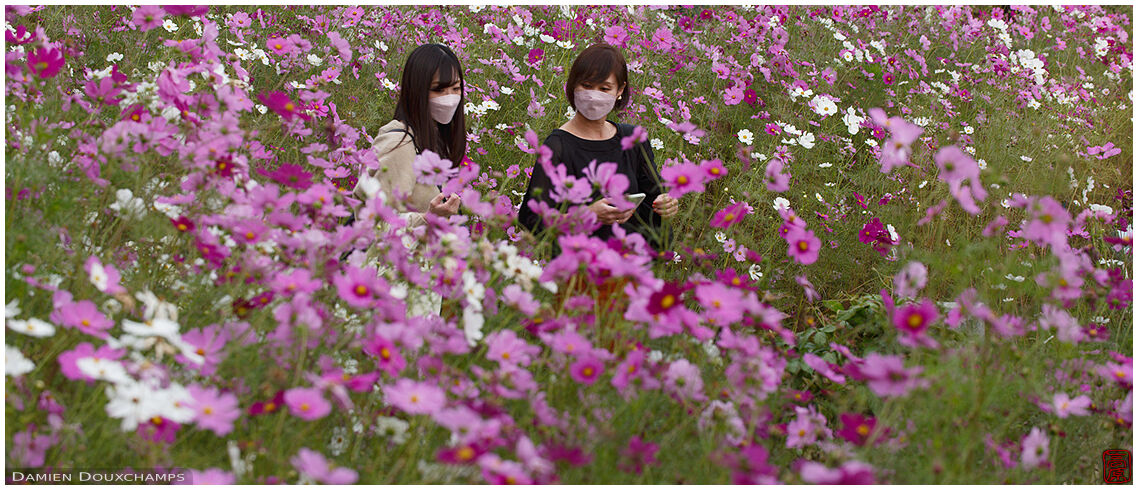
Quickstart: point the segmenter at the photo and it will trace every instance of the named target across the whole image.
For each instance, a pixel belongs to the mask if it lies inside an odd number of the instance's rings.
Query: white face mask
[[[429,106],[432,118],[434,120],[440,124],[450,124],[461,100],[461,96],[457,94],[451,94],[429,99]]]
[[[615,106],[617,97],[601,91],[580,89],[574,92],[574,101],[576,109],[586,119],[594,121],[603,119]]]

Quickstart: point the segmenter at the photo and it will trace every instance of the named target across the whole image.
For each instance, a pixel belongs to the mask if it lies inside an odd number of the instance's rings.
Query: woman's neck
[[[612,137],[615,133],[615,127],[609,124],[607,120],[601,119],[593,121],[586,118],[578,113],[568,122],[561,128],[574,135],[584,139],[593,140],[606,140]]]

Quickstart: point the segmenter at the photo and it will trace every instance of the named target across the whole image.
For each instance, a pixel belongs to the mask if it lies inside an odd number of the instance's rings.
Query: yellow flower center
[[[300,406],[300,410],[303,412],[307,412],[310,408],[310,405],[307,403],[302,403]]]
[[[675,302],[675,298],[672,294],[668,294],[662,298],[660,303],[663,308],[669,308],[673,306]]]
[[[869,427],[865,424],[861,424],[857,426],[856,431],[859,435],[863,436],[863,437],[868,435],[870,431]]]
[[[582,371],[582,375],[583,374],[587,377],[592,377],[594,372],[593,368],[589,367],[585,367]]]
[[[363,285],[358,285],[355,289],[355,293],[360,296],[367,295],[368,291],[367,287]]]
[[[385,347],[380,350],[380,357],[386,360],[390,359],[391,355],[390,350]]]
[[[686,176],[682,175],[677,178],[677,183],[681,184],[682,185],[687,184],[689,180]]]
[[[473,458],[475,453],[473,449],[467,446],[464,446],[457,451],[456,455],[459,460],[464,461],[468,461]]]
[[[910,328],[916,328],[923,324],[923,316],[917,313],[911,313],[907,319],[907,323]]]
[[[809,244],[806,240],[802,240],[798,242],[798,246],[799,250],[804,252],[808,250],[809,248]]]

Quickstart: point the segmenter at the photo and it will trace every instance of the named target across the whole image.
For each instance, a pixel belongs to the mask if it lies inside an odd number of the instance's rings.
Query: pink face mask
[[[601,91],[579,89],[574,92],[574,101],[576,109],[586,119],[594,121],[602,119],[615,107],[617,97]]]
[[[429,106],[431,114],[433,120],[440,124],[450,124],[461,100],[461,96],[457,94],[451,94],[429,99]]]

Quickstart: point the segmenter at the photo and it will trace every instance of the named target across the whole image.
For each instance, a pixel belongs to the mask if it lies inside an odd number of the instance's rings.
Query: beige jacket
[[[357,198],[366,199],[366,193],[361,187],[367,177],[378,181],[379,187],[387,197],[387,202],[398,211],[409,227],[413,227],[426,224],[422,214],[428,211],[430,201],[439,194],[439,189],[433,185],[417,183],[413,163],[417,155],[410,135],[411,129],[398,120],[393,120],[380,128],[373,142],[372,150],[378,159],[378,168],[365,167],[354,192]]]

